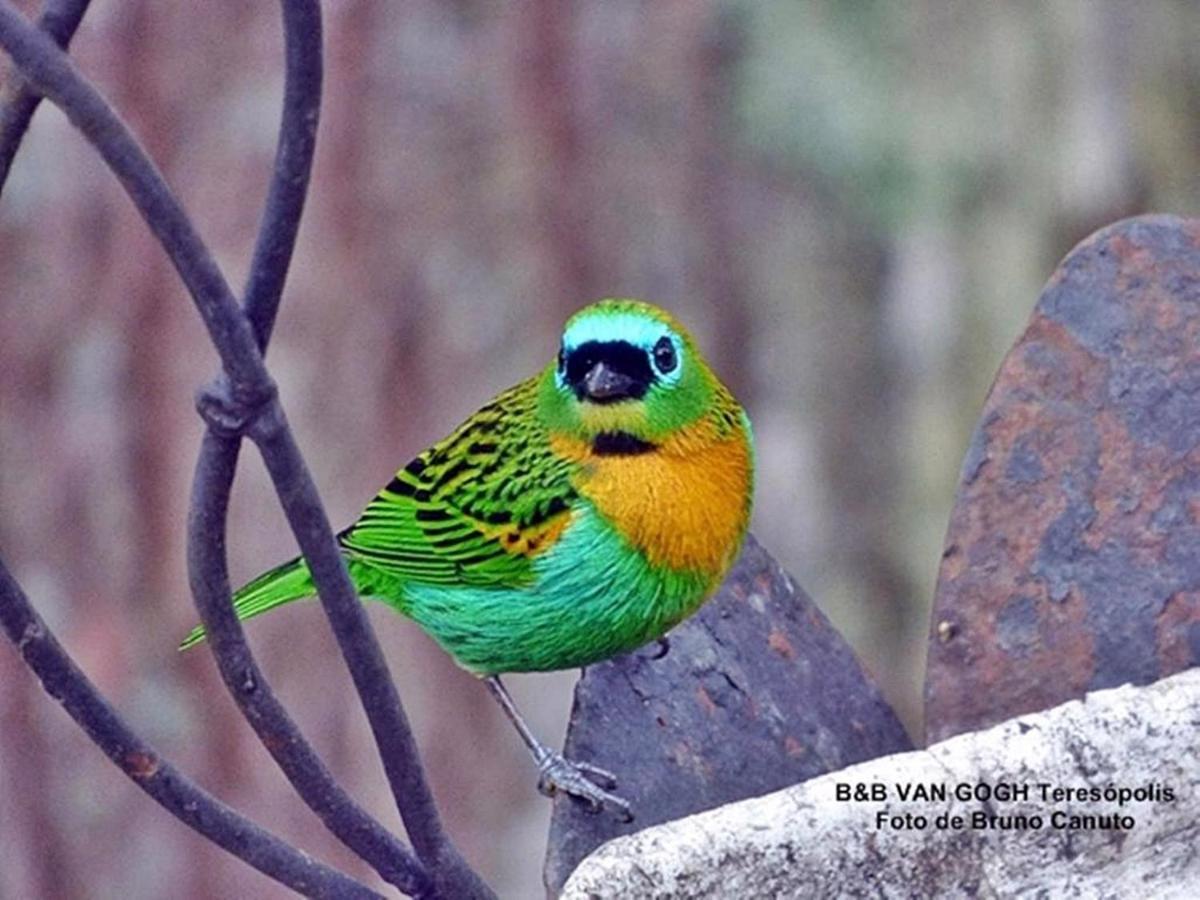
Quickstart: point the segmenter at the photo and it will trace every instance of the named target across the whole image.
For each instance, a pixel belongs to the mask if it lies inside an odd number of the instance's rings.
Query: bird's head
[[[538,408],[551,432],[586,441],[597,453],[645,453],[710,411],[720,384],[698,351],[690,334],[668,313],[646,302],[628,299],[606,299],[586,307],[567,320],[556,359],[542,373]]]

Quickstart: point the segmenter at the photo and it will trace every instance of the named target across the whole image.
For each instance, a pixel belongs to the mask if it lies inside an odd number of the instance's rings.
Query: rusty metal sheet
[[[545,871],[546,886],[555,894],[578,862],[602,841],[671,819],[774,790],[872,757],[912,749],[907,733],[842,638],[811,601],[752,536],[722,590],[699,613],[672,631],[665,656],[655,645],[587,669],[578,684],[565,749],[567,757],[596,763],[618,775],[618,792],[632,804],[637,819],[626,825],[608,813],[592,814],[568,798],[555,799]]]
[[[1127,683],[1145,684],[1200,662],[1200,221],[1149,215],[1122,221],[1097,233],[1074,249],[1050,278],[1027,329],[1002,364],[967,452],[941,563],[930,635],[926,687],[926,732],[930,742],[1079,697],[1088,691]]]

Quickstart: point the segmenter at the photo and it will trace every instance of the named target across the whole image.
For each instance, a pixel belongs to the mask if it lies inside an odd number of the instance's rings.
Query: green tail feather
[[[315,591],[308,569],[302,559],[297,558],[260,575],[237,591],[233,596],[234,607],[239,619],[246,620],[285,603],[314,595]],[[179,649],[185,650],[204,640],[206,633],[203,625],[197,625],[180,644]]]

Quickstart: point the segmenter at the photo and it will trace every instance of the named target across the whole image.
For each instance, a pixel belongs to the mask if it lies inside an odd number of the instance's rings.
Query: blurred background
[[[335,527],[346,525],[394,470],[489,398],[550,360],[565,316],[602,295],[644,296],[675,310],[752,414],[761,468],[753,530],[845,633],[919,741],[926,616],[962,454],[990,381],[1059,257],[1100,224],[1143,210],[1196,214],[1200,198],[1200,7],[1191,2],[908,3],[868,2],[523,2],[342,0],[326,4],[327,82],[313,190],[269,362]],[[301,803],[235,712],[204,649],[180,656],[174,646],[194,620],[184,569],[184,512],[201,429],[191,398],[217,360],[173,271],[113,178],[57,110],[40,109],[0,205],[0,552],[82,667],[152,743],[221,797],[319,856],[372,880]],[[273,151],[283,73],[277,4],[209,0],[200,16],[183,0],[95,0],[72,51],[149,147],[235,285],[244,279]],[[124,780],[41,690],[6,645],[0,648],[0,898],[282,897],[287,893],[178,825]],[[537,897],[548,812],[524,749],[483,690],[408,623],[382,609],[373,610],[451,834],[503,897]],[[398,822],[360,710],[315,603],[257,620],[248,631],[267,672],[333,770],[389,826]],[[233,577],[242,580],[296,553],[258,457],[244,453],[229,526]],[[517,677],[509,682],[544,737],[561,740],[575,674]]]

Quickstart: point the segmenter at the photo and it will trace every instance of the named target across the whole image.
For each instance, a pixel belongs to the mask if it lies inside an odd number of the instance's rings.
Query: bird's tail
[[[301,558],[296,558],[261,575],[238,590],[233,597],[234,608],[240,620],[249,619],[273,608],[291,601],[314,595],[315,589],[307,566]],[[179,649],[185,650],[204,640],[207,634],[203,625],[197,625],[181,643]]]

